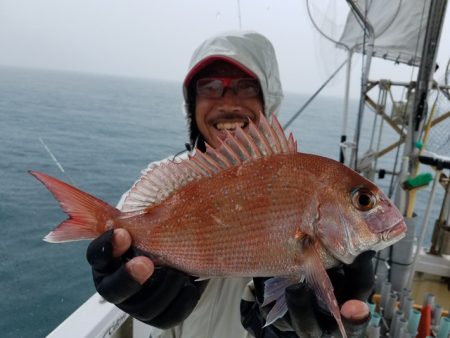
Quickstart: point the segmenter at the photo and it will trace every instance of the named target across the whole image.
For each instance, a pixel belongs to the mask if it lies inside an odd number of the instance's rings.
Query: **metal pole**
[[[434,200],[437,183],[439,182],[441,173],[442,173],[442,169],[437,169],[432,188],[428,202],[420,235],[417,242],[416,249],[408,282],[406,285],[407,288],[411,288],[413,279],[414,278],[415,268],[422,246],[429,219],[430,214],[431,210]]]
[[[347,62],[349,60],[345,60],[336,70],[321,86],[307,101],[288,121],[283,127],[283,129],[286,129],[303,111],[309,104],[323,89],[334,77]]]
[[[426,117],[426,100],[430,86],[431,81],[435,70],[435,64],[437,53],[447,2],[447,0],[434,0],[430,2],[427,25],[425,33],[424,42],[417,81],[416,92],[414,106],[415,121],[414,126],[416,132],[419,130],[421,123]]]
[[[366,53],[366,58],[364,70],[362,76],[361,92],[358,115],[356,131],[354,138],[354,141],[356,145],[354,156],[353,155],[351,159],[350,166],[357,170],[357,161],[359,142],[361,123],[362,125],[362,118],[365,102],[365,95],[367,87],[369,70],[370,71],[372,55],[373,54],[374,42],[375,37],[373,28],[355,1],[351,0],[347,0],[347,1],[356,17],[364,26],[366,30],[364,33],[367,34],[368,39]]]
[[[351,69],[351,61],[353,53],[353,49],[348,49],[347,65],[346,74],[346,84],[345,91],[344,104],[342,120],[341,140],[340,153],[340,162],[345,164],[345,156],[344,152],[345,148],[343,144],[347,139],[347,131],[348,113],[350,85]]]

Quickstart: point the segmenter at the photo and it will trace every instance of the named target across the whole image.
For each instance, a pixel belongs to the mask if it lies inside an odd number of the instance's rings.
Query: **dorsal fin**
[[[274,115],[271,126],[265,117],[261,113],[259,126],[256,126],[250,119],[247,133],[240,127],[236,128],[234,135],[228,132],[226,138],[216,150],[206,144],[206,152],[202,152],[196,149],[185,159],[168,160],[149,168],[132,187],[124,201],[122,210],[128,212],[145,211],[148,207],[162,202],[171,194],[189,183],[209,177],[229,168],[240,165],[245,162],[277,154],[292,154],[297,152],[297,145],[291,133],[288,138]]]

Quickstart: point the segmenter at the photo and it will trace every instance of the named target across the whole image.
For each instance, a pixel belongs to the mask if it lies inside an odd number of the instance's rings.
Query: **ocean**
[[[42,238],[65,218],[58,205],[45,188],[29,174],[27,170],[37,170],[60,178],[114,205],[139,176],[140,172],[147,164],[183,150],[187,137],[182,108],[181,84],[156,80],[40,70],[0,67],[0,225],[3,235],[0,245],[0,319],[1,337],[44,337],[95,292],[91,278],[90,268],[85,259],[85,251],[89,242],[83,241],[56,245],[43,242]],[[342,99],[319,96],[289,128],[298,140],[300,150],[337,159],[339,151]],[[309,97],[305,95],[286,93],[280,116],[283,125]],[[419,196],[419,203],[423,205],[428,197],[426,192]],[[353,101],[351,110],[356,111],[357,102]],[[392,165],[392,159],[388,159],[385,165]],[[389,182],[386,178],[381,184],[387,186]]]

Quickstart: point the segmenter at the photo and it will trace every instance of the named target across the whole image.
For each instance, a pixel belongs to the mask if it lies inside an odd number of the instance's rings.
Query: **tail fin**
[[[119,210],[96,198],[70,185],[48,175],[34,171],[29,171],[29,173],[41,181],[59,202],[61,207],[70,217],[63,222],[46,236],[43,240],[53,243],[64,242],[95,238],[104,232],[113,228],[114,222],[120,212]]]

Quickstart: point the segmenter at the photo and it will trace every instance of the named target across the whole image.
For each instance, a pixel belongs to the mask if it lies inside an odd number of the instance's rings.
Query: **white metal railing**
[[[95,338],[112,337],[123,324],[129,316],[114,305],[107,302],[97,293],[95,293],[73,313],[68,317],[46,337],[52,338],[83,337]]]

